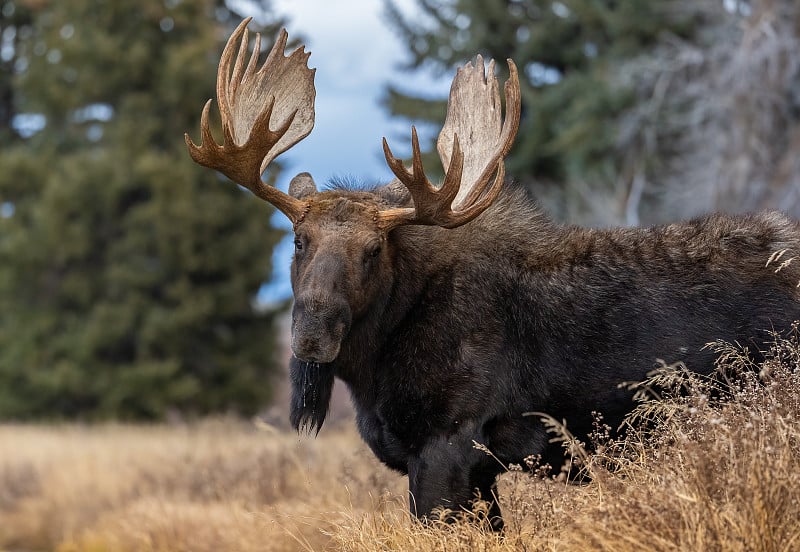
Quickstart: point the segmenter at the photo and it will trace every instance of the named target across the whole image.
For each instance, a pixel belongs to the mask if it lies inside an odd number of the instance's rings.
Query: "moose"
[[[564,458],[539,418],[525,414],[540,411],[564,421],[576,437],[590,433],[593,411],[602,411],[608,424],[618,424],[633,406],[631,394],[618,384],[643,379],[659,360],[683,363],[696,373],[713,373],[715,356],[705,345],[717,339],[762,346],[773,329],[788,328],[800,315],[800,261],[769,265],[770,257],[800,254],[800,226],[776,211],[744,216],[716,214],[684,222],[647,228],[588,229],[554,223],[515,184],[505,182],[504,159],[511,149],[520,121],[520,84],[514,61],[508,60],[509,77],[504,87],[505,117],[493,62],[486,67],[482,57],[458,69],[452,84],[445,121],[436,145],[446,175],[438,186],[425,177],[417,131],[412,127],[412,161],[409,169],[382,140],[386,161],[396,179],[364,190],[335,184],[319,192],[309,173],[297,174],[286,193],[260,180],[270,162],[309,134],[314,124],[314,72],[302,45],[286,57],[287,34],[284,29],[259,68],[260,35],[248,60],[248,18],[236,28],[222,53],[216,81],[224,141],[220,146],[209,131],[209,99],[201,114],[201,146],[185,137],[193,161],[219,171],[281,211],[293,223],[295,251],[290,272],[294,295],[291,329],[291,422],[296,430],[318,433],[325,419],[335,377],[349,388],[360,434],[380,461],[408,476],[410,511],[423,520],[440,508],[455,512],[470,507],[477,496],[489,501],[490,522],[499,530],[503,524],[496,494],[496,478],[504,463],[519,463],[528,455],[539,454],[552,463]],[[473,446],[482,443],[492,454]]]

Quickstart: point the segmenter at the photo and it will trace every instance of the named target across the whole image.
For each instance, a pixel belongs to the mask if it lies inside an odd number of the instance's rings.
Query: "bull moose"
[[[523,415],[535,410],[563,420],[578,437],[590,431],[593,411],[602,411],[610,424],[618,423],[632,406],[630,394],[617,384],[643,379],[658,359],[683,362],[695,372],[712,373],[715,356],[703,345],[716,339],[761,345],[768,337],[766,330],[788,328],[800,315],[797,287],[800,263],[766,266],[776,252],[787,258],[800,252],[799,224],[776,212],[745,216],[715,215],[658,227],[598,230],[556,224],[512,184],[504,184],[504,159],[512,146],[520,121],[520,90],[516,66],[509,60],[509,77],[505,85],[505,118],[492,62],[487,71],[481,57],[459,69],[453,81],[445,121],[436,145],[446,174],[438,187],[425,176],[417,133],[412,127],[412,167],[407,169],[383,141],[386,162],[397,179],[370,189],[333,188],[318,191],[310,174],[302,172],[291,181],[287,195],[260,179],[271,160],[308,135],[314,125],[314,73],[302,46],[286,57],[285,29],[259,68],[260,35],[248,57],[248,18],[237,27],[222,53],[216,87],[225,142],[218,146],[209,130],[209,100],[201,114],[202,145],[185,140],[195,162],[219,171],[279,209],[293,222],[295,250],[291,271],[294,299],[291,329],[291,422],[296,429],[317,433],[324,422],[335,376],[347,385],[355,407],[359,432],[380,461],[409,477],[410,510],[424,520],[439,506],[455,510],[469,507],[476,494],[492,501],[489,514],[495,527],[503,526],[494,491],[501,462],[519,462],[529,454],[559,457],[539,419]],[[487,446],[495,458],[474,447],[474,441]]]

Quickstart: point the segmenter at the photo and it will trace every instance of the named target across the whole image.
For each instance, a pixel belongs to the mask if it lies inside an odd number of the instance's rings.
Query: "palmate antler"
[[[248,48],[248,24],[252,18],[247,18],[237,27],[224,48],[219,65],[217,79],[217,92],[224,137],[222,145],[217,144],[210,131],[208,117],[212,99],[205,104],[201,119],[202,144],[198,147],[186,133],[185,138],[192,159],[199,164],[218,170],[234,181],[275,206],[295,223],[302,217],[306,204],[262,182],[261,175],[272,160],[308,135],[313,128],[315,91],[313,82],[315,70],[307,68],[308,53],[304,53],[302,45],[288,56],[284,55],[287,39],[286,30],[282,31],[261,68],[257,69],[260,46],[260,35],[256,34],[255,45],[246,67],[244,63]],[[236,41],[241,42],[236,53]]]
[[[498,83],[494,73],[494,61],[490,62],[488,76],[485,72],[483,58],[478,55],[474,66],[470,63],[459,69],[451,87],[446,120],[436,144],[446,175],[440,188],[434,187],[424,173],[416,129],[412,126],[412,169],[406,169],[401,160],[394,157],[384,137],[383,146],[387,163],[400,182],[407,187],[413,198],[414,207],[384,210],[378,213],[379,224],[387,232],[395,227],[406,224],[437,225],[451,229],[469,222],[488,208],[500,193],[505,173],[503,160],[510,150],[519,126],[521,103],[519,82],[516,66],[512,60],[508,60],[510,75],[505,85],[506,119],[502,120]]]
[[[314,70],[307,67],[308,54],[301,47],[288,56],[283,55],[288,35],[284,29],[260,69],[256,69],[260,47],[260,35],[256,35],[254,50],[245,66],[248,44],[247,18],[241,23],[230,37],[222,54],[217,75],[217,91],[224,136],[222,146],[216,143],[210,131],[208,118],[211,100],[204,107],[201,120],[202,143],[199,147],[186,134],[185,139],[191,156],[197,163],[218,170],[279,209],[295,224],[302,219],[309,205],[262,182],[261,175],[272,160],[308,135],[314,126]],[[505,173],[503,160],[511,148],[519,126],[520,110],[520,89],[516,66],[508,59],[510,75],[505,85],[506,117],[503,122],[498,85],[492,61],[486,74],[482,57],[478,56],[474,65],[470,63],[459,69],[452,83],[446,120],[437,145],[446,174],[442,187],[435,188],[425,176],[416,129],[412,128],[412,169],[406,169],[401,161],[393,156],[385,139],[383,145],[387,163],[398,179],[411,193],[415,207],[389,209],[378,212],[377,223],[385,231],[406,224],[436,225],[451,228],[465,224],[487,209],[499,194]],[[273,120],[277,121],[277,129],[271,129]]]

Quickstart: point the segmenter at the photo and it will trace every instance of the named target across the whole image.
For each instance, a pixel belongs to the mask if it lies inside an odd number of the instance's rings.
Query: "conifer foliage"
[[[270,377],[276,368],[274,313],[256,308],[255,295],[271,273],[271,251],[281,233],[270,226],[270,208],[219,175],[195,165],[185,151],[183,132],[196,133],[202,104],[213,95],[216,62],[227,34],[240,19],[221,2],[164,0],[102,2],[95,0],[48,1],[0,0],[0,30],[3,72],[0,84],[0,116],[12,125],[0,134],[0,418],[51,418],[55,417],[157,419],[171,413],[254,412],[270,399]],[[275,20],[263,30],[269,40],[282,22]]]

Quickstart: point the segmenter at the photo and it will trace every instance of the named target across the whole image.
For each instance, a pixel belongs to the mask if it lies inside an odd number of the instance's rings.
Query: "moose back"
[[[258,67],[259,37],[248,62],[247,19],[232,34],[220,61],[217,88],[224,135],[223,145],[216,144],[208,126],[209,99],[202,116],[202,145],[185,138],[194,161],[218,170],[282,211],[293,223],[296,250],[290,274],[295,298],[292,314],[291,421],[296,429],[318,432],[325,418],[335,376],[350,388],[360,434],[380,460],[409,477],[410,510],[423,519],[439,506],[454,510],[469,507],[476,494],[490,501],[489,515],[496,528],[503,526],[494,485],[501,463],[517,463],[532,453],[558,463],[561,450],[552,446],[541,422],[525,414],[537,410],[565,420],[570,431],[581,437],[591,429],[592,411],[601,411],[612,426],[631,409],[631,396],[617,384],[643,379],[659,359],[682,362],[701,374],[713,371],[713,354],[703,345],[718,339],[752,344],[757,352],[772,329],[787,329],[800,315],[798,264],[767,265],[771,255],[780,254],[787,260],[800,252],[800,227],[778,212],[739,217],[714,215],[681,223],[645,229],[592,230],[553,223],[516,188],[504,184],[504,159],[512,146],[521,117],[518,71],[509,59],[504,118],[493,62],[486,73],[482,58],[459,69],[453,81],[445,124],[436,143],[446,174],[439,187],[425,177],[416,131],[412,129],[412,167],[407,169],[383,141],[386,160],[397,179],[365,191],[337,188],[319,191],[308,173],[296,175],[286,194],[262,182],[261,175],[273,158],[307,136],[314,124],[314,76],[302,47],[285,57],[286,33],[282,33],[263,64]],[[489,447],[495,458],[474,447],[474,441]]]

